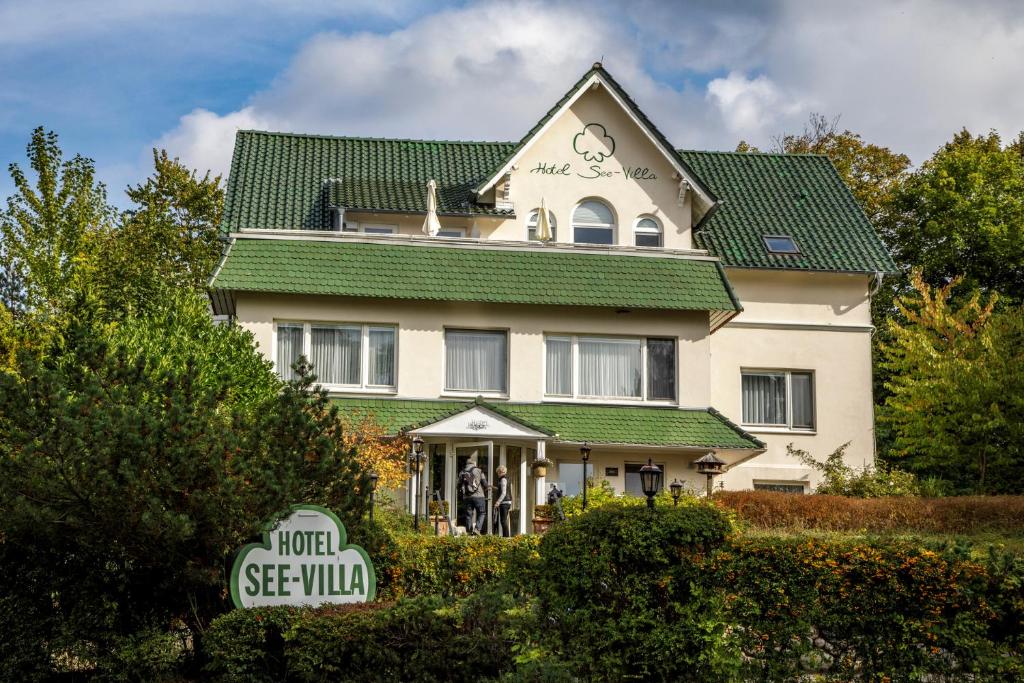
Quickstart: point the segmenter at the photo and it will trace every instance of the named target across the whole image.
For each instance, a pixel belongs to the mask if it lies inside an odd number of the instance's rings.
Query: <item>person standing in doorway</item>
[[[507,467],[499,466],[496,470],[496,476],[495,489],[497,493],[494,503],[496,516],[494,528],[502,537],[511,537],[510,520],[510,511],[514,498],[507,474]]]
[[[464,525],[468,533],[472,535],[479,535],[482,531],[486,522],[486,491],[488,484],[485,475],[477,465],[475,458],[470,458],[459,476],[459,492],[465,502],[465,514]]]

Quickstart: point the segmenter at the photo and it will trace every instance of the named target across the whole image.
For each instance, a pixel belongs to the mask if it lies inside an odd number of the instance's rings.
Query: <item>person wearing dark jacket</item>
[[[466,503],[464,525],[467,532],[472,535],[478,535],[483,531],[486,521],[486,494],[488,483],[484,474],[477,464],[474,458],[470,458],[460,473],[459,480],[460,493]]]

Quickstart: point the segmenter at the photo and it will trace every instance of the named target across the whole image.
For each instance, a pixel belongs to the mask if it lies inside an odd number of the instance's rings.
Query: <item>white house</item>
[[[525,531],[539,487],[557,481],[568,495],[579,491],[584,472],[579,448],[585,441],[592,449],[587,474],[626,493],[639,492],[639,468],[650,459],[672,479],[703,487],[692,462],[712,451],[729,465],[720,480],[728,488],[776,488],[801,492],[815,484],[816,473],[787,454],[787,443],[822,456],[848,441],[847,461],[858,466],[873,459],[870,294],[879,277],[895,266],[831,163],[821,156],[677,151],[599,63],[594,65],[518,143],[373,139],[243,131],[237,134],[223,223],[230,242],[209,286],[214,309],[248,329],[285,378],[301,354],[311,359],[318,378],[345,410],[368,413],[391,431],[418,434],[426,441],[427,465],[414,487],[454,499],[457,472],[472,453],[488,472],[506,463],[519,501],[513,514]],[[544,482],[533,477],[528,464],[542,454],[554,462]],[[436,186],[436,222],[429,216],[428,185]],[[539,225],[540,207],[548,209],[548,226]]]

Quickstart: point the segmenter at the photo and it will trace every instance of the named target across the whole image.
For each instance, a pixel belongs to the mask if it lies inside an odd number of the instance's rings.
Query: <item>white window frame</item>
[[[489,327],[445,326],[442,331],[442,396],[460,397],[471,397],[482,396],[490,398],[508,399],[511,385],[510,380],[510,368],[512,363],[511,336],[509,328]],[[504,392],[470,390],[466,391],[447,388],[447,334],[450,331],[497,332],[505,333],[506,345],[505,382],[506,389]]]
[[[741,425],[750,431],[763,432],[779,432],[809,434],[816,434],[818,417],[817,404],[817,384],[815,371],[804,369],[776,369],[754,368],[741,368],[740,404],[740,413]],[[786,424],[751,423],[746,421],[743,413],[743,393],[742,380],[745,375],[760,375],[785,376],[786,406]],[[811,381],[811,402],[812,424],[810,428],[793,426],[793,401],[792,378],[793,374],[810,375]]]
[[[536,207],[527,214],[526,227],[526,240],[529,242],[535,242],[540,241],[535,237],[530,237],[531,228],[536,234],[537,225],[540,213],[540,207]],[[557,221],[554,213],[549,208],[548,213],[553,237],[552,241],[557,241]]]
[[[545,402],[560,402],[614,404],[638,404],[672,406],[679,405],[679,339],[668,335],[647,335],[635,336],[629,335],[545,333],[542,354],[542,388]],[[580,381],[579,368],[579,342],[581,340],[627,340],[640,342],[642,371],[641,386],[641,397],[592,396],[579,394]],[[649,360],[647,343],[649,339],[672,339],[675,343],[675,399],[648,399],[649,383]],[[571,352],[571,394],[547,394],[547,339],[569,340]]]
[[[448,239],[466,238],[466,228],[462,227],[442,227],[437,236]],[[459,233],[456,235],[441,235],[440,232],[450,232]]]
[[[618,244],[618,217],[611,203],[599,197],[586,197],[575,204],[571,215],[570,228],[572,232],[571,237],[571,243],[597,247],[608,246],[613,246]],[[575,215],[581,205],[590,202],[596,202],[601,204],[607,208],[612,217],[612,224],[582,222],[577,223]],[[611,240],[609,244],[597,244],[586,242],[577,242],[575,232],[577,226],[585,228],[593,228],[610,229],[612,234]]]
[[[398,234],[398,224],[373,223],[352,221],[345,224],[348,227],[342,231],[349,233],[374,234],[378,235],[387,234],[391,235]],[[386,228],[387,232],[378,232],[368,233],[367,228],[382,230]]]
[[[656,216],[649,214],[642,214],[636,218],[633,224],[633,246],[642,246],[637,244],[637,236],[642,234],[645,235],[657,235],[659,240],[658,247],[665,247],[664,232],[664,228],[662,223]],[[655,228],[653,231],[649,229],[639,227],[640,221],[649,220],[655,223]],[[649,245],[642,245],[650,249]]]
[[[808,492],[808,487],[809,483],[805,481],[795,480],[773,480],[753,479],[752,484],[753,490],[771,490],[764,488],[759,489],[758,486],[766,487],[773,486],[780,486],[801,487],[800,493],[794,492],[786,492],[795,495],[806,495]]]
[[[360,383],[354,384],[316,383],[331,393],[353,393],[396,394],[399,362],[399,333],[397,324],[389,323],[366,323],[323,321],[275,320],[273,325],[272,344],[273,349],[272,360],[275,372],[280,376],[277,364],[277,332],[279,326],[303,325],[303,338],[302,355],[309,361],[311,357],[311,340],[313,327],[360,328]],[[394,361],[393,376],[396,382],[392,385],[377,385],[369,384],[369,334],[371,330],[391,330],[394,334]]]

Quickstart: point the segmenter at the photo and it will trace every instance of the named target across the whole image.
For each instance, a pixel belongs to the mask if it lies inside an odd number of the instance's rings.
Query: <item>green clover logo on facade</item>
[[[376,580],[373,566],[364,548],[347,544],[346,528],[334,513],[323,507],[305,504],[292,506],[288,516],[276,523],[267,524],[263,534],[263,542],[244,546],[235,559],[230,578],[231,598],[238,608],[285,605],[314,606],[327,603],[340,604],[372,601],[375,595]]]
[[[584,157],[585,161],[601,163],[615,152],[615,142],[602,124],[590,123],[585,125],[582,131],[573,137],[573,150]]]

